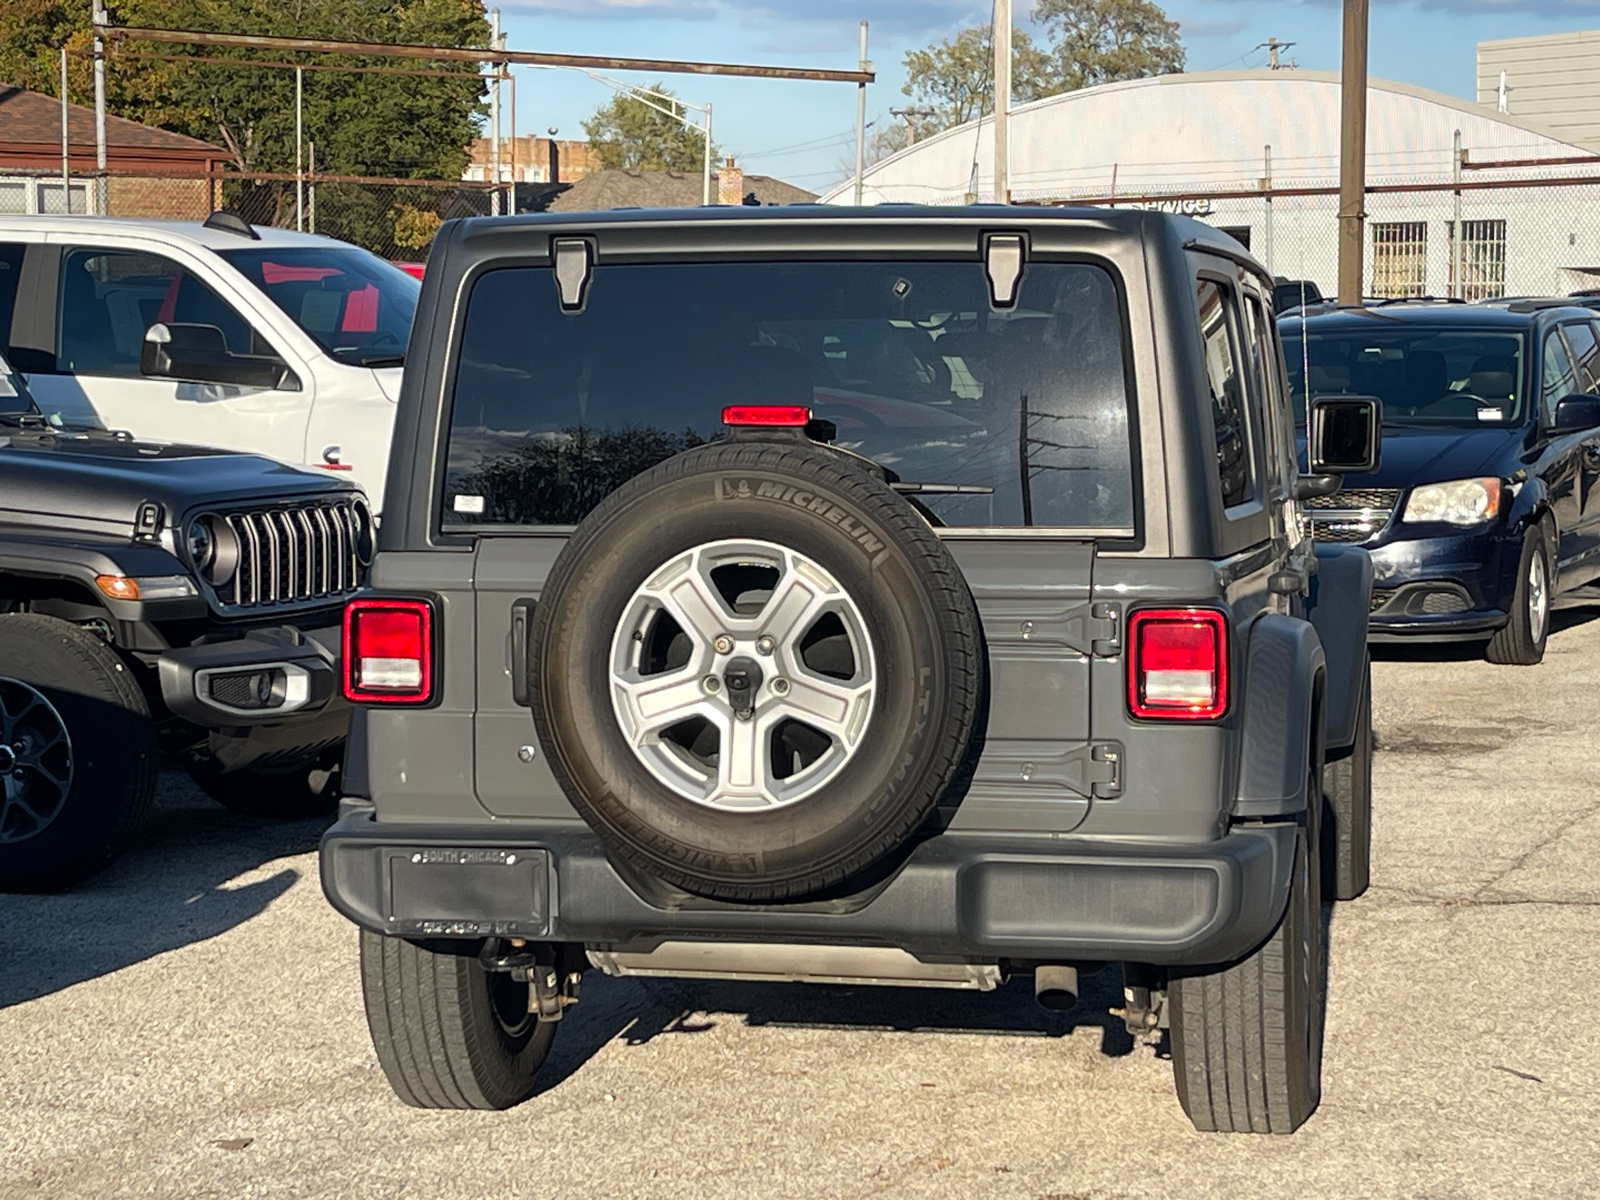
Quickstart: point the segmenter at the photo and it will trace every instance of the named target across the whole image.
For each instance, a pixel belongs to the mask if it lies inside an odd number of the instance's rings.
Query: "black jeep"
[[[251,455],[136,440],[125,433],[72,426],[40,412],[20,378],[0,361],[0,891],[49,890],[70,885],[103,868],[125,846],[150,807],[160,753],[176,756],[207,793],[240,813],[289,817],[332,811],[349,712],[339,686],[339,607],[363,585],[372,551],[373,523],[360,489]]]
[[[372,594],[346,606],[345,692],[355,702],[343,816],[323,840],[322,880],[333,905],[359,925],[367,1015],[380,1062],[399,1097],[417,1106],[499,1108],[525,1100],[583,972],[993,989],[1013,974],[1029,975],[1046,1005],[1072,1005],[1081,973],[1120,965],[1127,1027],[1170,1042],[1182,1104],[1198,1128],[1288,1132],[1319,1102],[1324,988],[1321,901],[1361,894],[1368,881],[1371,750],[1366,632],[1371,563],[1357,547],[1316,548],[1298,532],[1295,503],[1375,464],[1377,404],[1354,396],[1312,406],[1311,476],[1300,476],[1269,275],[1229,238],[1191,220],[1137,212],[801,208],[464,220],[440,231],[428,264],[402,398]]]

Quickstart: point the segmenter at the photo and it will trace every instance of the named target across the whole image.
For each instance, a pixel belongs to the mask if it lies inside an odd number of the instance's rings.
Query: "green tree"
[[[702,169],[706,149],[704,135],[667,112],[631,94],[619,93],[609,102],[599,108],[581,124],[604,169],[695,171]],[[655,101],[684,117],[688,111],[674,94],[657,82],[650,90],[661,95]],[[718,148],[712,145],[713,161],[719,156]]]
[[[925,49],[907,52],[904,62],[907,79],[902,91],[918,103],[936,110],[927,127],[927,132],[959,125],[993,110],[993,29],[989,24],[961,30],[953,40],[945,39]],[[1049,61],[1025,31],[1013,29],[1012,100],[1018,104],[1047,95]]]
[[[358,66],[387,65],[388,61],[241,49],[130,43],[125,52],[107,58],[107,107],[111,113],[222,145],[241,171],[291,171],[294,163],[294,72],[279,68],[251,69],[230,64],[260,60]],[[316,144],[320,172],[459,179],[483,115],[484,88],[474,63],[396,63],[459,73],[460,79],[373,73],[305,72],[304,86],[305,136]],[[114,24],[290,36],[462,46],[486,45],[490,33],[481,0],[111,0]],[[0,79],[49,94],[58,92],[57,46],[83,51],[91,44],[91,0],[5,0],[0,5]],[[78,56],[69,69],[72,98],[86,103],[91,95],[90,63]],[[144,53],[174,53],[197,59],[193,64],[136,60]],[[226,66],[200,60],[229,59]]]
[[[1022,103],[1098,84],[1182,71],[1186,61],[1177,26],[1153,0],[1038,0],[1032,16],[1046,31],[1047,45],[1040,47],[1022,30],[1013,30],[1012,103]],[[925,132],[957,126],[993,110],[992,27],[985,25],[962,30],[956,37],[906,54],[904,94],[937,110]]]
[[[1185,53],[1179,35],[1179,28],[1153,0],[1038,0],[1032,18],[1044,26],[1050,42],[1051,68],[1051,94],[1119,81],[1184,71]]]

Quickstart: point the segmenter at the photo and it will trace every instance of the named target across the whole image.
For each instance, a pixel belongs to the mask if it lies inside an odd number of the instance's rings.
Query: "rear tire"
[[[0,617],[0,660],[6,677],[0,683],[0,891],[33,892],[65,889],[100,871],[124,850],[148,814],[154,792],[158,760],[155,729],[144,694],[128,665],[99,638],[77,625],[52,617],[16,613]]]
[[[504,1110],[534,1095],[537,1075],[557,1031],[555,1022],[539,1022],[528,1012],[529,984],[515,982],[508,972],[487,972],[479,963],[474,942],[415,942],[365,931],[359,933],[361,978],[368,1026],[379,1062],[395,1094],[405,1103],[418,1108]]]
[[[1198,1131],[1292,1133],[1313,1113],[1320,1101],[1325,972],[1322,942],[1320,829],[1322,764],[1316,761],[1309,773],[1306,824],[1296,840],[1294,874],[1286,910],[1276,931],[1251,955],[1214,974],[1174,978],[1169,982],[1170,1033],[1177,1094],[1185,1112]]]
[[[1324,825],[1321,838],[1323,879],[1328,882],[1334,899],[1341,901],[1353,900],[1364,894],[1370,883],[1371,853],[1373,735],[1371,711],[1371,678],[1369,661],[1364,668],[1355,740],[1351,753],[1324,768]]]
[[[1550,624],[1551,581],[1549,539],[1543,525],[1534,525],[1524,535],[1509,622],[1491,637],[1486,652],[1486,659],[1492,663],[1510,665],[1534,665],[1543,660]]]
[[[231,811],[244,816],[283,819],[304,819],[328,815],[334,811],[340,798],[338,755],[330,761],[324,760],[280,774],[244,770],[221,775],[203,765],[189,765],[189,774],[196,784],[208,796]]]

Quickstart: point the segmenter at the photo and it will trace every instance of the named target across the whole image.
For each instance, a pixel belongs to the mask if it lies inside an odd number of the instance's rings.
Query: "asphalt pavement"
[[[1039,1010],[1025,979],[992,994],[586,978],[581,1002],[561,1024],[542,1095],[509,1113],[434,1113],[407,1109],[393,1098],[371,1052],[361,1011],[353,929],[327,907],[316,884],[317,822],[275,823],[232,817],[174,775],[164,776],[157,818],[125,860],[77,893],[50,897],[0,897],[0,1197],[495,1196],[776,1196],[950,1195],[1105,1200],[1120,1197],[1590,1197],[1600,1193],[1600,843],[1600,623],[1564,620],[1539,668],[1490,667],[1471,654],[1389,656],[1375,665],[1376,785],[1374,889],[1333,912],[1323,1106],[1294,1137],[1202,1136],[1187,1126],[1158,1048],[1132,1042],[1105,1010],[1117,1001],[1115,976],[1101,974],[1072,1015]]]

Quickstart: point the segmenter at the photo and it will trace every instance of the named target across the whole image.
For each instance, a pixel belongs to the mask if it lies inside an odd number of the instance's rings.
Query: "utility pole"
[[[865,155],[866,99],[866,82],[858,82],[855,173],[854,182],[854,203],[859,207],[863,202]],[[869,72],[871,68],[868,58],[868,21],[861,20],[859,30],[859,70],[864,73]]]
[[[1292,60],[1286,62],[1280,61],[1280,53],[1298,43],[1293,42],[1281,42],[1274,36],[1270,36],[1266,41],[1257,45],[1254,50],[1266,49],[1269,54],[1268,69],[1275,71],[1286,69],[1293,69],[1297,67],[1297,63]]]
[[[99,215],[106,215],[107,186],[106,175],[107,165],[104,40],[101,31],[109,20],[102,0],[93,0],[92,19],[94,29],[93,44],[93,69],[97,174],[94,211]]]
[[[500,180],[500,82],[497,73],[491,84],[490,147],[490,164],[489,177],[495,187],[491,193],[492,213],[499,216],[501,210],[499,186]],[[500,10],[496,8],[491,10],[492,31],[491,36],[491,48],[500,50]],[[498,64],[491,62],[490,67],[498,72]]]
[[[1340,183],[1337,298],[1340,305],[1359,306],[1362,300],[1363,278],[1368,36],[1368,0],[1343,0]]]
[[[934,115],[935,110],[928,108],[910,107],[906,108],[890,108],[890,117],[904,119],[907,127],[908,145],[915,144],[918,139],[917,135],[918,131],[917,122],[922,118]]]
[[[993,122],[994,136],[994,202],[1010,203],[1008,129],[1012,71],[1012,0],[994,0],[993,54],[994,104]]]

